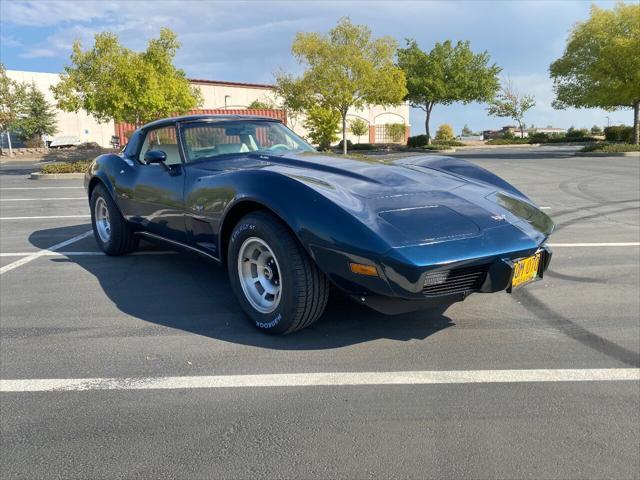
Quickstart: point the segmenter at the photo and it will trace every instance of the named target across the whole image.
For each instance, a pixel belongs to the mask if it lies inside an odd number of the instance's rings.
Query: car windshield
[[[185,150],[190,162],[222,155],[256,152],[261,153],[283,153],[289,151],[314,151],[311,146],[282,124],[274,121],[239,121],[201,123],[184,126],[182,131]]]

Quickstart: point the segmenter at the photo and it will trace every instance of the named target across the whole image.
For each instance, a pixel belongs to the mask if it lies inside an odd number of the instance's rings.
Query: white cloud
[[[553,90],[547,71],[549,64],[562,53],[566,37],[572,24],[589,16],[589,3],[581,1],[546,2],[437,1],[421,2],[386,1],[370,2],[348,1],[253,1],[249,2],[200,0],[168,1],[10,1],[0,0],[0,16],[3,27],[10,26],[15,41],[22,43],[22,58],[34,60],[29,65],[35,65],[38,58],[59,59],[60,70],[70,55],[72,42],[79,38],[86,49],[91,46],[95,32],[109,30],[117,33],[124,45],[141,51],[164,25],[175,31],[182,45],[175,62],[190,77],[270,83],[276,70],[298,71],[298,67],[290,52],[291,43],[297,31],[328,31],[342,16],[350,16],[354,22],[369,25],[376,36],[391,35],[402,44],[406,37],[414,37],[423,49],[430,49],[437,40],[470,40],[474,51],[488,50],[493,61],[502,67],[522,93],[534,94],[538,104],[527,117],[527,123],[584,126],[607,121],[600,110],[557,111],[552,108]],[[485,105],[472,104],[467,106],[435,107],[433,124],[452,123],[458,131],[466,122],[474,129],[497,127],[509,120],[487,117]],[[16,32],[40,28],[45,41],[35,41]],[[412,114],[415,131],[423,130],[423,115],[417,111]],[[610,115],[612,122],[619,117],[625,120],[627,112]],[[609,7],[611,3],[595,0]]]
[[[55,50],[47,48],[29,48],[24,52],[20,54],[21,59],[22,58],[30,59],[35,58],[52,58],[58,56],[59,52]]]
[[[12,36],[10,36],[0,35],[0,45],[4,48],[14,48],[22,46],[22,42],[19,41]]]
[[[112,2],[76,2],[54,1],[14,1],[8,2],[2,2],[2,17],[4,22],[16,25],[33,26],[50,26],[78,21],[84,22],[102,18],[114,13],[118,7]]]

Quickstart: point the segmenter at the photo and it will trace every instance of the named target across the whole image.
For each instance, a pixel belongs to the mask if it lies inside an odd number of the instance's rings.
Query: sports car
[[[390,163],[363,156],[352,157],[319,152],[279,121],[263,117],[197,115],[158,120],[135,130],[122,153],[101,155],[92,162],[85,177],[94,234],[99,247],[110,256],[131,253],[142,238],[199,254],[224,266],[242,309],[258,329],[272,333],[286,334],[309,326],[322,315],[331,289],[338,290],[362,304],[384,313],[403,313],[425,308],[444,310],[452,303],[462,301],[471,293],[510,292],[542,277],[552,256],[545,243],[555,227],[551,219],[518,189],[489,171],[460,159],[432,155],[407,157]]]

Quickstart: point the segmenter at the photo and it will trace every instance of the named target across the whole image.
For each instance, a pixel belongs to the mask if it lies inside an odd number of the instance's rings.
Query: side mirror
[[[164,165],[164,163],[167,159],[167,156],[165,152],[160,150],[150,150],[145,153],[144,158],[145,163],[150,164],[159,164]]]

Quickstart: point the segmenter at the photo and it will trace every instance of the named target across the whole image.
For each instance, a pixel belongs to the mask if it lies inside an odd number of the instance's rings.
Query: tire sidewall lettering
[[[278,313],[274,319],[268,322],[261,322],[257,321],[255,322],[257,327],[262,328],[272,328],[279,324],[282,319],[282,314]]]
[[[251,230],[251,231],[255,230],[256,226],[253,224],[245,223],[234,229],[231,239],[231,242],[235,242],[241,234],[247,230]]]

